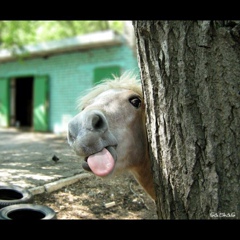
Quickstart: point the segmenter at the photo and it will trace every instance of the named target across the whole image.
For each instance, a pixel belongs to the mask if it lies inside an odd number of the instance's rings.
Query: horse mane
[[[86,105],[93,99],[103,92],[112,89],[126,89],[134,91],[142,97],[143,97],[142,89],[140,80],[139,79],[137,74],[132,71],[127,71],[122,74],[122,75],[118,77],[113,74],[113,79],[108,78],[102,80],[96,85],[92,88],[88,90],[86,94],[78,99],[77,101],[77,105],[78,109],[82,109],[82,107]]]

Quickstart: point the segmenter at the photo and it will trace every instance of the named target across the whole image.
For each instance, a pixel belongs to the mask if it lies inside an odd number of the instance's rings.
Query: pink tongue
[[[97,175],[98,176],[104,176],[109,174],[112,170],[114,166],[115,162],[112,156],[109,151],[105,148],[102,151],[89,156],[87,161],[89,166],[93,173]]]

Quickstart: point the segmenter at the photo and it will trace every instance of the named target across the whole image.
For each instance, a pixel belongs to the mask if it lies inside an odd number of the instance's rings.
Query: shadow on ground
[[[70,177],[84,172],[81,166],[81,160],[76,155],[67,143],[66,135],[56,135],[52,133],[41,133],[28,131],[24,131],[14,128],[0,128],[0,177],[1,181],[6,182],[28,188],[31,188],[44,185],[44,184],[64,178]],[[54,162],[51,158],[55,155],[59,158],[59,162]]]

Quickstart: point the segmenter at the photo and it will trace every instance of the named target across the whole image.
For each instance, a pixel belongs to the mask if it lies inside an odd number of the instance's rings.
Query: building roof
[[[57,40],[41,43],[34,45],[30,45],[24,46],[23,50],[17,50],[15,55],[14,53],[8,50],[0,50],[0,62],[4,62],[8,61],[15,60],[17,55],[27,54],[27,57],[34,57],[47,56],[55,54],[84,49],[87,49],[107,46],[118,45],[123,43],[123,39],[120,35],[115,32],[111,30],[101,31],[74,37]]]

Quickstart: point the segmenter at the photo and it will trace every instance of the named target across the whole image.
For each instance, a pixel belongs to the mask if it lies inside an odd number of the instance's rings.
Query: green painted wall
[[[0,63],[0,78],[6,78],[10,79],[15,77],[28,76],[48,76],[49,86],[49,103],[48,127],[49,131],[62,131],[63,126],[66,126],[66,122],[78,112],[76,102],[79,96],[83,94],[85,90],[92,87],[94,83],[94,72],[96,68],[116,66],[120,66],[122,72],[126,70],[132,69],[139,72],[137,60],[131,48],[127,45],[121,45],[119,46],[107,47],[62,54],[52,56],[45,58],[37,58],[20,61],[13,61],[4,63]]]

